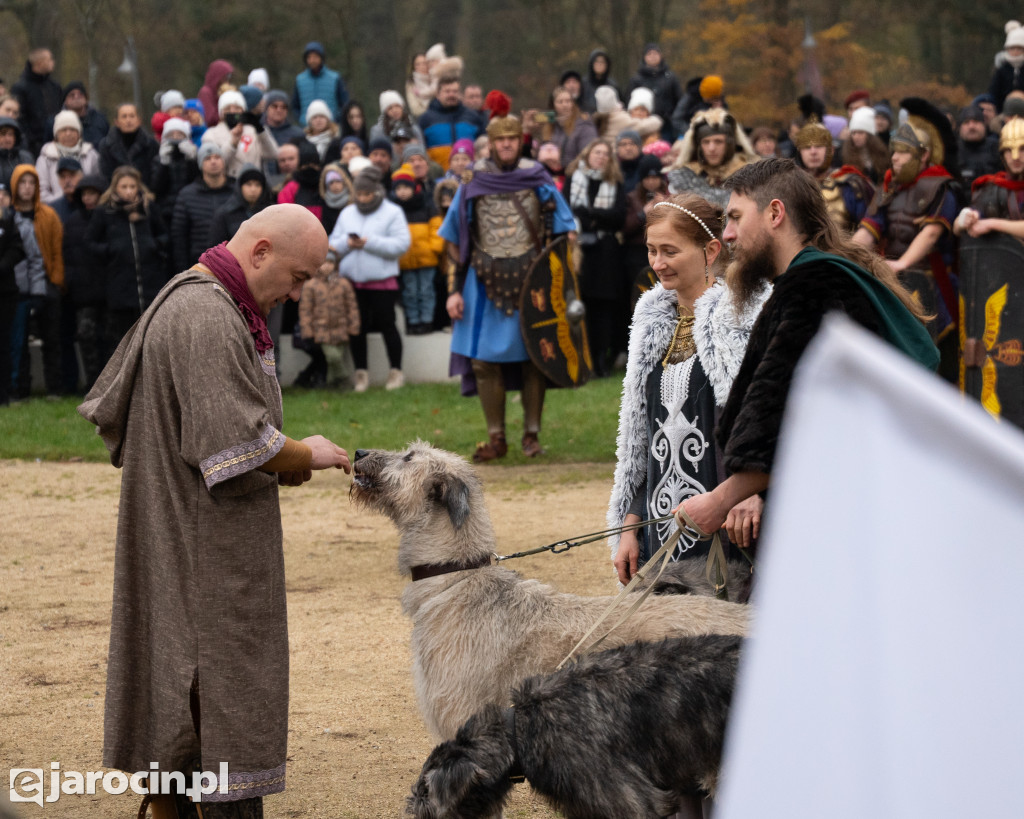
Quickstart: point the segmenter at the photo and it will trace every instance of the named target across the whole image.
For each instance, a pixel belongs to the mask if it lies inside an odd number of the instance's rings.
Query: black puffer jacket
[[[0,210],[0,298],[14,298],[18,291],[14,270],[15,266],[25,258],[25,253],[20,233],[14,221],[14,211],[8,208]]]
[[[21,121],[24,126],[26,146],[33,156],[37,156],[42,146],[52,138],[52,132],[47,132],[46,125],[61,109],[63,102],[63,90],[59,83],[52,79],[52,75],[41,75],[34,72],[30,62],[26,61],[25,67],[19,79],[11,89],[11,94],[19,100],[21,108]]]
[[[117,206],[112,200],[95,208],[87,233],[88,246],[96,262],[104,267],[107,305],[109,309],[144,311],[167,280],[165,258],[167,232],[157,206],[151,202],[134,210],[143,217],[137,220],[130,219],[128,210]]]
[[[16,135],[15,145],[9,149],[0,149],[0,182],[8,186],[14,169],[18,164],[35,164],[35,158],[25,147],[21,128],[16,120],[6,117],[0,117],[0,127],[14,128]]]
[[[180,191],[175,206],[171,228],[171,241],[173,268],[176,272],[182,272],[198,261],[200,255],[209,248],[208,240],[213,217],[218,208],[230,200],[234,191],[233,180],[228,178],[224,185],[218,188],[212,188],[200,177]]]
[[[138,170],[147,189],[152,185],[152,163],[159,150],[157,141],[140,127],[135,133],[134,139],[127,143],[123,134],[116,127],[111,129],[98,147],[100,155],[100,170],[107,179],[111,178],[115,169],[121,166],[133,166]]]
[[[73,304],[77,307],[106,303],[105,270],[103,263],[89,248],[87,234],[95,210],[87,210],[82,203],[82,192],[89,187],[101,193],[107,184],[101,175],[89,175],[83,177],[76,186],[70,215],[64,223],[63,246],[65,265],[65,282]]]
[[[229,240],[235,235],[242,223],[271,204],[273,204],[268,190],[265,174],[249,165],[241,172],[235,185],[235,189],[230,199],[215,211],[208,236],[207,246],[212,247]],[[241,190],[242,185],[249,180],[261,182],[263,189],[261,195],[255,203],[251,204],[244,199]]]
[[[578,104],[581,110],[589,114],[594,114],[597,110],[595,93],[598,88],[605,85],[612,87],[621,101],[621,92],[618,85],[611,76],[611,60],[606,50],[599,48],[592,50],[588,60],[588,70],[581,83],[582,88]],[[594,69],[594,61],[599,56],[603,56],[607,63],[607,71],[602,75],[598,75]]]
[[[647,66],[642,60],[637,72],[630,80],[627,98],[636,88],[645,87],[651,90],[654,95],[655,110],[651,112],[662,118],[663,124],[663,135],[674,131],[671,124],[672,117],[682,95],[682,91],[678,79],[668,68],[662,60],[656,67]],[[650,46],[645,51],[650,50]]]

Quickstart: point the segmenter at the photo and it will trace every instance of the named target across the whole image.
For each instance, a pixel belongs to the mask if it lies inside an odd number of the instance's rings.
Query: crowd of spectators
[[[0,403],[27,398],[31,384],[29,342],[41,343],[46,395],[78,393],[89,388],[117,344],[169,278],[195,264],[204,249],[231,238],[244,220],[273,202],[298,202],[318,216],[330,238],[335,265],[310,287],[319,300],[300,323],[297,305],[276,308],[270,323],[276,344],[289,335],[312,356],[299,385],[342,384],[366,390],[366,332],[383,332],[390,364],[389,389],[402,386],[402,343],[394,307],[402,304],[407,337],[444,330],[448,259],[437,231],[447,204],[473,163],[488,160],[483,87],[463,81],[463,63],[439,44],[413,56],[404,89],[380,90],[376,110],[353,99],[321,43],[311,42],[302,51],[303,66],[289,89],[273,87],[263,67],[244,74],[225,59],[213,59],[194,97],[174,88],[159,91],[148,129],[136,105],[124,102],[106,115],[91,105],[84,82],[57,83],[53,55],[45,47],[30,51],[23,74],[8,90],[0,83]],[[645,282],[644,213],[650,203],[680,189],[679,174],[690,168],[712,186],[722,181],[714,172],[771,155],[802,157],[793,139],[809,118],[804,109],[782,130],[774,123],[732,123],[723,77],[705,74],[680,83],[657,44],[648,43],[630,80],[616,83],[611,55],[600,47],[591,53],[584,71],[564,70],[543,106],[521,108],[527,136],[523,150],[547,168],[577,218],[581,273],[597,373],[604,376],[623,360],[631,304]],[[1006,117],[1024,112],[1024,28],[1009,32],[990,89],[953,117],[960,148],[959,184],[968,192],[973,179],[1001,169],[996,133]],[[833,138],[832,166],[856,166],[877,185],[888,168],[887,142],[898,121],[891,104],[859,89],[846,96],[843,116],[818,112]],[[344,329],[327,331],[323,318],[334,304],[345,304]],[[324,295],[332,276],[346,278],[355,296]],[[354,356],[354,370],[337,363],[341,354]]]

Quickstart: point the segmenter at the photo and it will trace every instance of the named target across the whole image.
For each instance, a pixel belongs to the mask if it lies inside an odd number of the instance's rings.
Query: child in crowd
[[[299,318],[302,337],[320,345],[327,364],[326,387],[331,388],[350,388],[353,370],[348,349],[349,336],[360,333],[360,317],[354,289],[349,280],[338,273],[338,256],[331,250],[315,276],[304,284],[299,306]]]
[[[444,246],[443,240],[437,235],[442,221],[433,201],[427,198],[423,189],[415,180],[412,169],[408,164],[403,164],[392,176],[392,198],[404,212],[412,240],[409,249],[400,259],[403,307],[406,318],[406,335],[420,335],[432,332],[436,299],[434,283],[439,256]]]
[[[455,279],[456,265],[450,250],[442,249],[438,262],[438,271],[434,281],[435,293],[434,328],[439,330],[451,326],[451,319],[446,308],[446,301],[449,294],[455,290]],[[434,202],[443,223],[460,184],[459,179],[439,179],[433,194]]]
[[[456,141],[452,146],[449,162],[449,169],[443,178],[453,178],[461,181],[464,172],[472,166],[474,159],[474,150],[473,141],[467,138],[463,138]]]

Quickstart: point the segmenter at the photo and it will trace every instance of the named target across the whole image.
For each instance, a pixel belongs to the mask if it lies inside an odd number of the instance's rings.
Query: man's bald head
[[[266,316],[274,305],[284,302],[289,297],[297,301],[304,282],[312,277],[324,260],[328,249],[327,235],[319,220],[306,208],[292,203],[269,206],[244,222],[226,248],[238,261],[244,273],[251,292]]]

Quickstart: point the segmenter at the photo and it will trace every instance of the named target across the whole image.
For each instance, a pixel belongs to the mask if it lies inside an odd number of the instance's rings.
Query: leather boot
[[[505,433],[503,432],[489,434],[489,441],[478,443],[473,456],[474,463],[482,463],[504,457],[507,453],[507,443]]]

